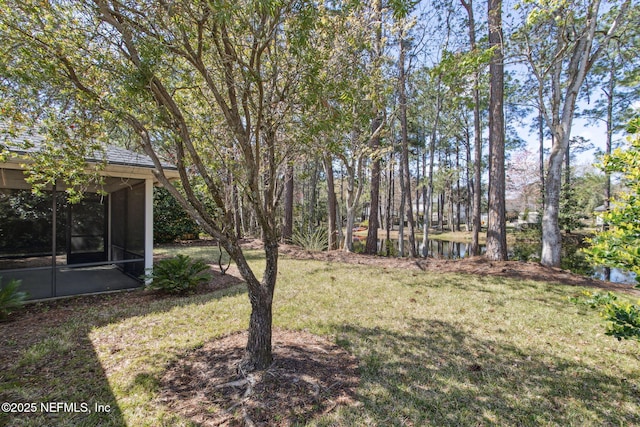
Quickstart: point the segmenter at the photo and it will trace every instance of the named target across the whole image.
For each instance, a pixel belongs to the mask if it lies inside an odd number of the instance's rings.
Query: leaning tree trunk
[[[616,11],[615,15],[603,37],[598,42],[594,51],[592,48],[598,26],[598,17],[600,1],[593,2],[584,22],[584,28],[577,40],[568,40],[563,31],[559,31],[557,48],[558,52],[565,51],[569,61],[565,70],[561,69],[562,61],[556,65],[557,71],[551,73],[552,83],[552,111],[553,117],[546,119],[551,129],[554,140],[549,158],[548,167],[545,183],[545,203],[542,228],[542,240],[541,263],[546,266],[560,266],[561,258],[561,236],[558,222],[561,174],[562,170],[562,162],[569,143],[571,128],[575,112],[575,107],[580,90],[590,69],[602,53],[611,38],[617,35],[617,30],[631,4],[631,0],[625,0]],[[568,50],[567,43],[571,43]]]

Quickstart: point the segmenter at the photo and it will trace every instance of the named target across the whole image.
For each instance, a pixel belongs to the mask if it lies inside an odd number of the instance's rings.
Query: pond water
[[[563,242],[563,259],[562,268],[570,270],[576,273],[593,277],[602,280],[609,280],[616,283],[636,284],[635,277],[633,273],[618,269],[609,269],[610,279],[606,279],[607,271],[604,267],[592,267],[586,263],[583,255],[578,251],[582,245],[571,242]],[[471,252],[471,243],[433,239],[429,239],[427,244],[428,248],[428,256],[439,259],[461,259],[469,256]],[[540,253],[539,243],[517,242],[509,248],[509,260],[527,260],[534,254]],[[378,247],[379,253],[386,253],[386,248],[384,240],[378,240]],[[393,246],[390,251],[394,257],[398,252],[398,240],[392,240]],[[486,246],[481,244],[480,249],[483,254],[486,250]],[[407,241],[405,247],[409,247]]]
[[[434,239],[430,239],[427,241],[428,251],[428,256],[437,259],[461,259],[469,256],[471,252],[471,243],[460,242]],[[391,242],[393,246],[389,249],[392,256],[396,256],[399,250],[398,247],[398,240],[392,239]],[[383,254],[387,252],[386,243],[384,240],[378,240],[378,252]],[[486,250],[486,245],[480,245],[480,249],[483,254]],[[409,242],[405,240],[405,251],[407,251]],[[417,242],[421,248],[421,241]]]
[[[615,283],[632,284],[634,285],[637,284],[634,273],[626,271],[619,269],[611,268],[609,274],[610,278],[608,279],[606,278],[607,274],[605,267],[596,267],[592,276],[597,279],[604,280],[608,280]]]

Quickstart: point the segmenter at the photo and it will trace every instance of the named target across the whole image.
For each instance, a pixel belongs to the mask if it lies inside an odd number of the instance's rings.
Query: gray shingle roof
[[[104,148],[104,153],[96,152],[91,156],[85,159],[90,162],[99,162],[105,160],[105,156],[108,164],[150,168],[155,168],[152,159],[145,154],[138,153],[113,145],[109,145]],[[24,154],[35,152],[40,150],[45,140],[43,136],[36,133],[28,132],[24,132],[18,135],[9,135],[7,126],[0,122],[0,144],[5,144],[9,150],[15,153]],[[162,162],[163,168],[176,170],[176,167],[168,163]],[[26,142],[30,147],[26,149],[25,144]]]

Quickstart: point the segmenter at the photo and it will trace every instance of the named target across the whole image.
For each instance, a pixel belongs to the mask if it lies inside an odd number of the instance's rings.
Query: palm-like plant
[[[162,260],[155,265],[153,271],[143,277],[151,282],[147,286],[148,289],[158,290],[173,294],[186,292],[194,289],[200,284],[211,280],[211,275],[208,273],[209,267],[202,259],[193,260],[188,256],[180,254],[175,257]]]
[[[10,313],[11,313],[22,305],[27,297],[27,293],[17,289],[21,286],[21,281],[15,279],[8,282],[8,285],[2,286],[1,282],[2,278],[0,275],[0,320],[6,319]]]

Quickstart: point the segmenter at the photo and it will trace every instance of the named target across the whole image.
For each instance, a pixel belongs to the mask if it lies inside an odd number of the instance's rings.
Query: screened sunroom
[[[51,186],[41,195],[33,194],[18,160],[0,163],[0,275],[3,285],[12,279],[21,280],[21,289],[27,292],[31,300],[135,288],[141,286],[144,270],[153,267],[153,210],[154,164],[145,156],[116,147],[109,147],[105,152],[107,164],[103,172],[104,180],[102,185],[86,192],[81,202],[73,204],[67,202],[62,184]],[[167,172],[177,175],[174,167]]]

